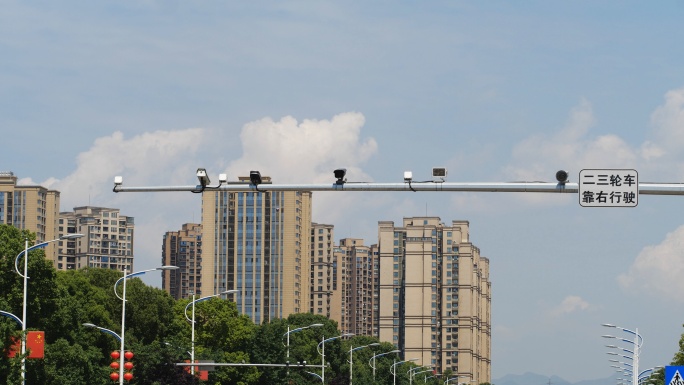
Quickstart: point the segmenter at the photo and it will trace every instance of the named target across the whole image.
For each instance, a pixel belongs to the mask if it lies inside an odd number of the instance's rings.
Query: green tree
[[[175,301],[166,291],[145,285],[139,278],[129,278],[127,283],[126,294],[126,326],[125,337],[127,341],[130,337],[134,341],[149,344],[155,341],[164,341],[178,332],[174,327],[175,311]],[[119,308],[117,319],[120,319],[121,313]],[[119,307],[123,301],[118,300]],[[119,290],[121,294],[121,286]]]
[[[214,298],[195,303],[195,360],[210,360],[221,363],[251,363],[249,352],[250,346],[256,327],[248,316],[239,314],[235,302],[218,298]],[[256,384],[260,373],[256,367],[237,367],[219,366],[209,373],[209,384]],[[182,350],[187,351],[191,349],[191,332],[192,324],[185,318],[185,310],[190,301],[185,300],[175,302],[173,326],[174,333],[168,342]],[[188,310],[188,316],[191,317],[191,306]]]
[[[3,294],[0,310],[11,313],[20,318],[23,316],[24,288],[23,278],[16,272],[15,263],[18,255],[23,254],[19,260],[19,269],[22,273],[25,257],[28,263],[26,308],[27,312],[26,325],[26,330],[46,330],[46,326],[57,308],[58,293],[55,282],[56,272],[51,262],[46,260],[42,249],[36,249],[29,251],[28,256],[23,255],[27,239],[29,247],[35,244],[35,234],[28,231],[19,229],[5,224],[0,224],[0,290]],[[19,382],[21,357],[8,359],[6,353],[12,343],[12,339],[21,338],[21,326],[7,317],[0,317],[0,336],[2,340],[4,353],[0,359],[0,383],[15,383]],[[27,360],[27,382],[40,378],[44,373],[44,360]]]
[[[44,360],[45,366],[42,378],[36,379],[30,382],[36,384],[41,383],[45,384],[78,385],[87,384],[100,385],[110,384],[109,375],[110,371],[108,367],[101,365],[101,352],[96,346],[83,346],[77,343],[71,344],[65,339],[61,338],[46,346],[46,355]],[[39,373],[34,370],[27,373]]]
[[[134,377],[130,384],[169,385],[190,385],[198,383],[184,367],[176,365],[177,362],[184,362],[189,358],[187,354],[184,356],[176,349],[159,341],[154,341],[148,344],[139,342],[132,345],[132,350],[136,352],[132,360],[134,367],[133,371]]]

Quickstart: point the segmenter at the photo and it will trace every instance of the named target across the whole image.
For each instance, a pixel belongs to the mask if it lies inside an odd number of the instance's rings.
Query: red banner
[[[44,358],[45,335],[44,331],[28,331],[27,334],[26,347],[28,354],[27,358],[38,359]],[[12,358],[16,356],[21,350],[21,339],[15,338],[13,343],[10,348],[8,355],[8,357]]]
[[[202,370],[199,369],[199,366],[195,366],[195,375],[199,377],[199,380],[206,381],[208,380],[208,371]],[[191,373],[191,367],[189,366],[184,366],[184,370],[189,373]],[[190,360],[185,360],[186,364],[190,362]],[[194,362],[198,362],[197,360]]]

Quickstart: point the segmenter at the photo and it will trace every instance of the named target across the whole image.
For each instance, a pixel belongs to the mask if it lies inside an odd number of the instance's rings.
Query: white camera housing
[[[198,168],[197,171],[197,177],[201,186],[205,187],[210,184],[210,179],[207,174],[206,169],[202,168]]]
[[[444,167],[433,167],[432,169],[432,173],[433,181],[438,182],[442,182],[446,181],[447,171],[448,170]]]
[[[405,171],[404,174],[404,181],[408,181],[407,182],[412,180],[412,172],[410,171]]]

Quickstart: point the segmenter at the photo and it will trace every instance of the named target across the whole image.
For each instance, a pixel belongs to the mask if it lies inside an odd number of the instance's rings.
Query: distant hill
[[[518,375],[510,374],[498,379],[493,379],[492,383],[495,385],[615,385],[618,374],[606,378],[591,380],[585,380],[573,383],[556,376],[552,376],[550,377],[529,372],[524,374]]]

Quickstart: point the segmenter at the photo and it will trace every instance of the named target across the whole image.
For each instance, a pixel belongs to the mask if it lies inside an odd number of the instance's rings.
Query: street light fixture
[[[409,376],[409,384],[412,384],[412,379],[415,374],[422,373],[430,371],[431,373],[432,369],[430,367],[426,366],[418,366],[413,368],[412,368],[407,371],[407,375]],[[423,369],[423,370],[419,372],[419,370]],[[424,369],[428,369],[426,370],[424,370]]]
[[[319,374],[312,372],[308,371],[304,371],[304,373],[306,373],[316,377],[322,381],[323,383],[323,378]]]
[[[349,380],[349,384],[351,385],[353,384],[352,380],[353,374],[353,352],[367,347],[375,346],[379,346],[381,344],[379,343],[372,343],[370,344],[353,348],[350,346],[349,354],[350,358],[349,361],[350,365]]]
[[[124,370],[124,356],[125,326],[126,283],[127,279],[132,277],[139,276],[151,271],[162,270],[175,270],[180,268],[177,266],[162,266],[155,268],[141,271],[129,274],[126,274],[127,270],[125,266],[123,271],[124,275],[114,284],[114,292],[117,297],[122,300],[122,317],[121,324],[120,347],[119,383],[120,385],[124,384],[123,372]],[[117,290],[117,286],[120,281],[123,281],[122,296],[119,296]]]
[[[325,340],[322,336],[322,341],[317,345],[317,349],[319,353],[322,357],[321,369],[322,369],[321,379],[323,384],[325,381],[325,343],[328,342],[342,338],[347,337],[353,336],[355,334],[351,333],[346,333],[339,336],[332,337]]]
[[[283,336],[283,337],[287,337],[287,345],[286,343],[287,351],[286,361],[289,366],[289,361],[290,352],[289,348],[290,342],[290,334],[314,327],[321,327],[325,325],[319,323],[315,323],[304,327],[300,327],[295,329],[290,330],[290,326],[288,323],[288,330]],[[289,372],[289,367],[288,368],[288,374]]]
[[[412,358],[412,359],[396,362],[396,360],[390,368],[390,373],[393,374],[393,384],[396,385],[396,366],[401,364],[409,362],[418,361],[418,358]]]
[[[15,269],[18,274],[23,277],[23,310],[21,326],[22,326],[21,349],[22,360],[21,365],[22,384],[25,384],[26,370],[26,359],[25,355],[26,349],[27,310],[28,262],[28,251],[44,247],[50,243],[62,240],[74,239],[83,237],[83,234],[68,234],[55,239],[37,244],[29,248],[28,243],[28,237],[25,238],[25,247],[24,251],[20,252],[15,259]],[[24,254],[24,264],[23,275],[18,268],[18,260]]]
[[[181,349],[182,351],[182,348],[178,346],[172,344],[168,342],[164,342],[164,344],[170,347],[176,348],[177,349]],[[186,351],[186,353],[190,356],[191,356],[191,352],[190,351]]]
[[[376,365],[375,364],[376,357],[380,357],[386,355],[396,353],[400,353],[401,351],[397,349],[398,350],[393,350],[388,352],[377,354],[371,357],[369,361],[369,365],[372,367],[373,371],[373,378],[375,382]]]
[[[113,331],[109,329],[101,327],[91,323],[84,323],[81,325],[88,327],[96,328],[102,332],[109,334],[115,337],[120,343],[121,339],[121,336]]]
[[[194,365],[195,361],[195,304],[206,300],[226,294],[237,293],[239,290],[228,290],[217,294],[206,296],[195,300],[195,294],[193,291],[192,297],[192,301],[185,306],[184,314],[187,320],[191,322],[192,326],[191,339],[191,361]],[[188,309],[192,304],[192,318],[188,317],[187,313]],[[195,371],[195,367],[193,364],[191,367],[191,375],[195,376],[194,375]]]
[[[620,349],[633,355],[630,357],[622,356],[632,360],[632,364],[630,365],[633,369],[631,371],[632,385],[638,385],[640,374],[638,370],[639,358],[640,351],[643,344],[643,337],[638,333],[638,329],[633,331],[616,325],[605,323],[601,326],[618,329],[633,335],[633,340],[618,337],[611,335],[602,335],[603,338],[614,339],[629,343],[633,345],[633,350],[623,349]],[[607,345],[612,348],[620,348],[614,345]]]

